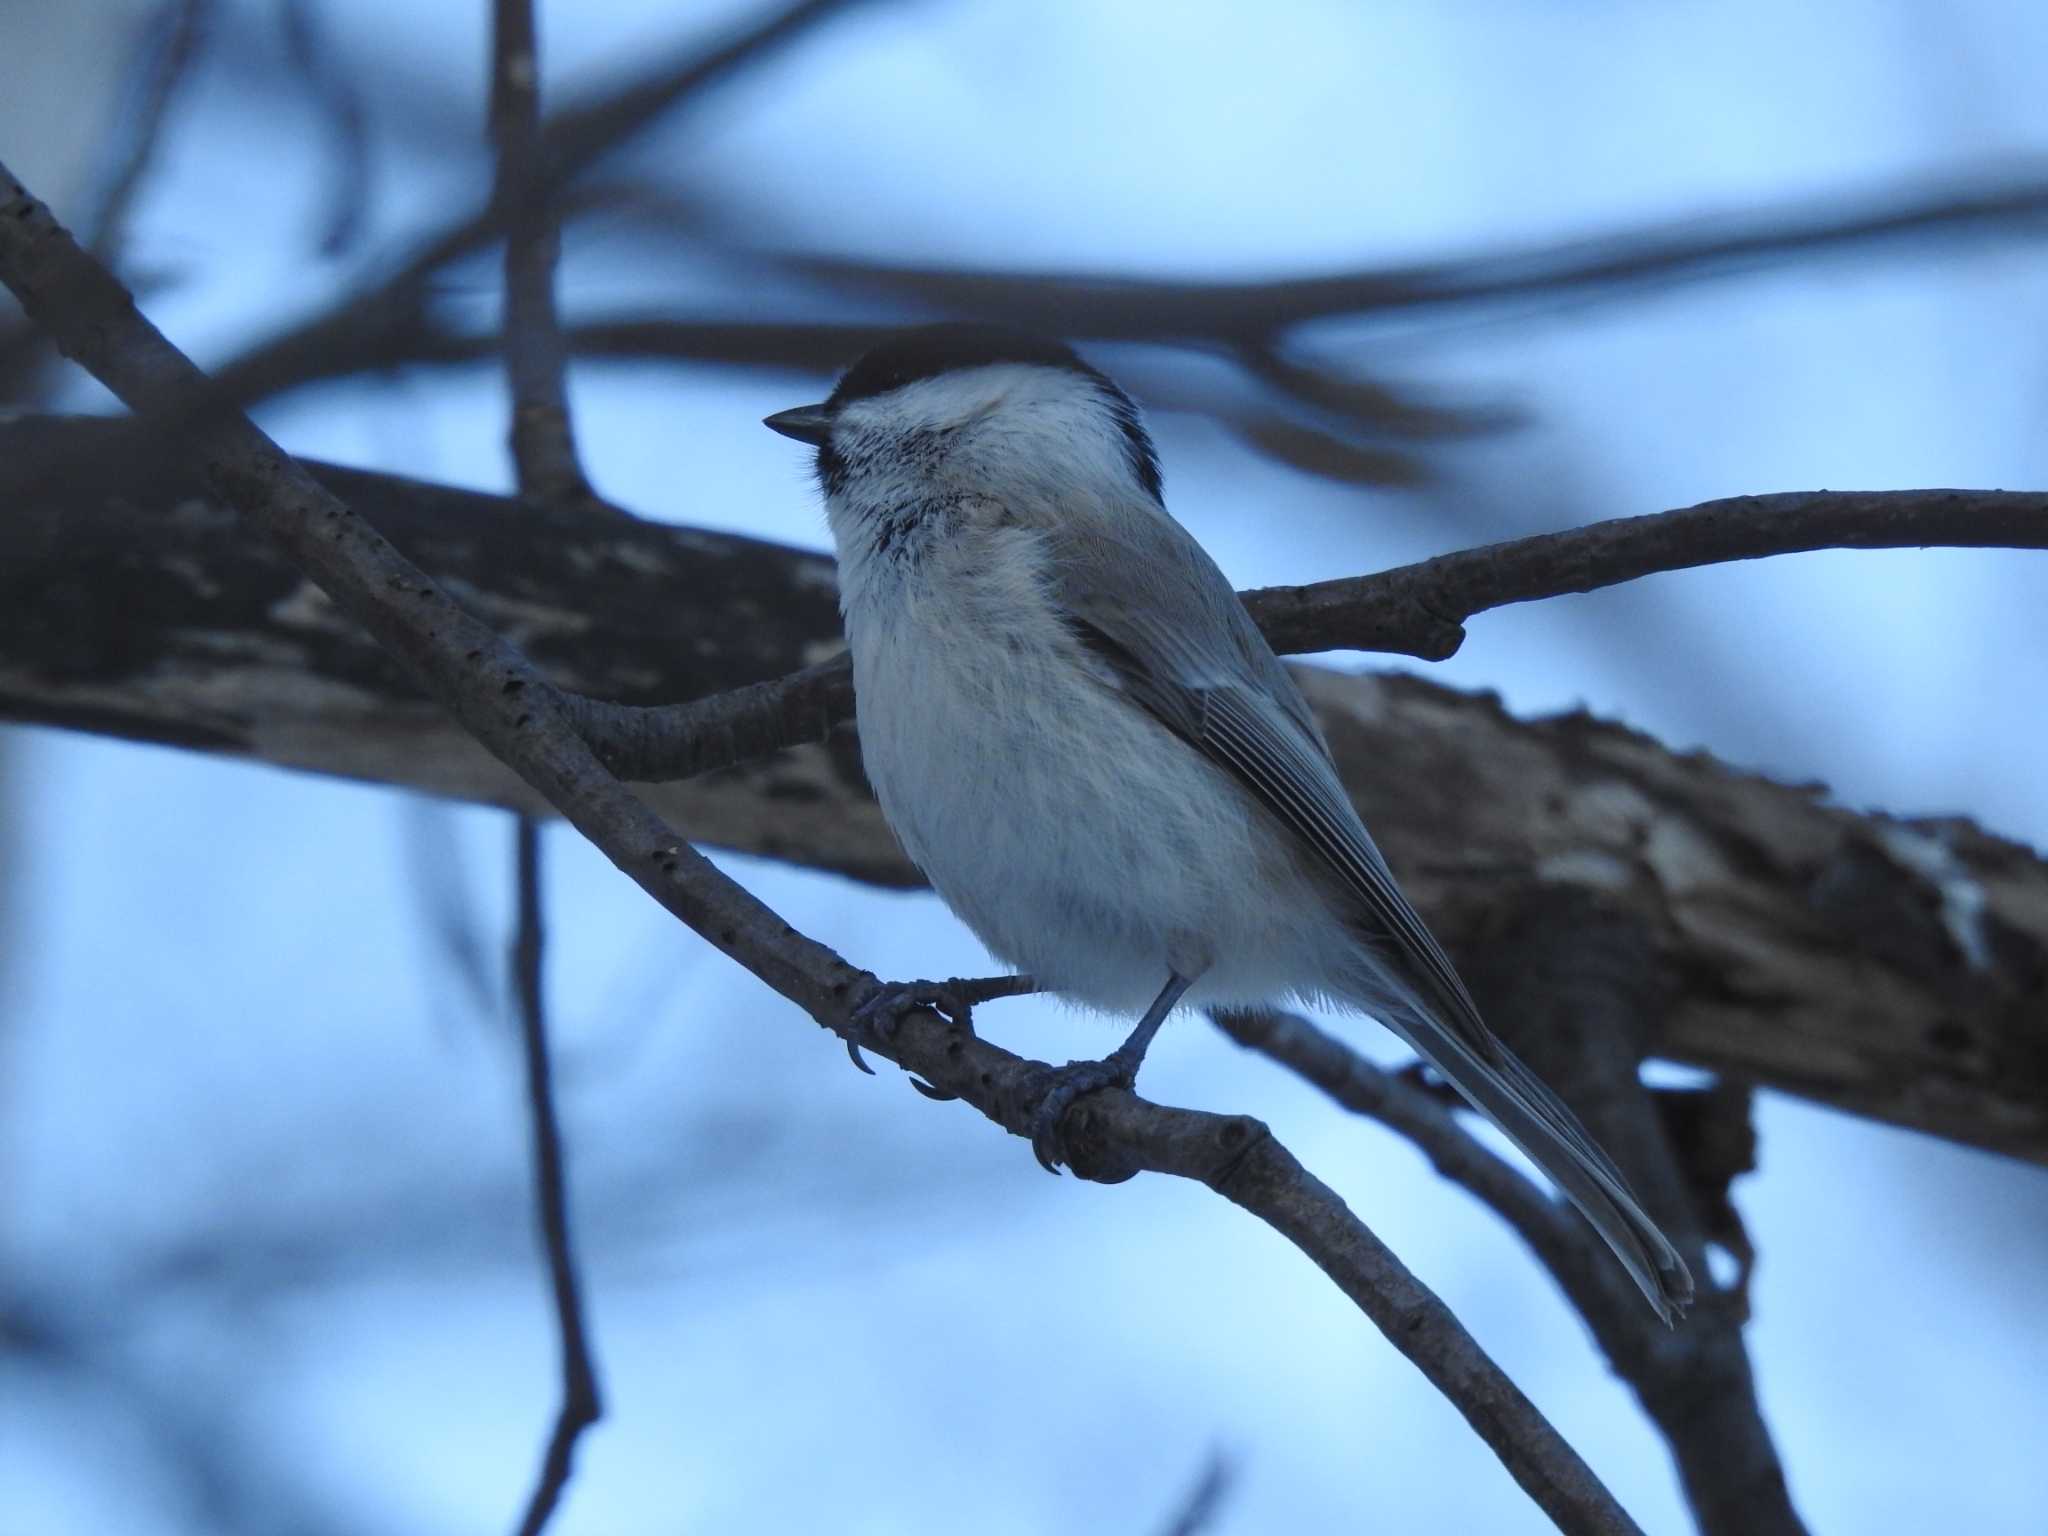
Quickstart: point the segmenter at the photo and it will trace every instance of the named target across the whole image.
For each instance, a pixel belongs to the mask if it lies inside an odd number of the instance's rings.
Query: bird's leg
[[[881,983],[852,1013],[853,1032],[846,1042],[853,1065],[873,1075],[859,1049],[863,1045],[877,1046],[893,1037],[901,1018],[919,1008],[933,1008],[962,1028],[972,1029],[972,1007],[978,1003],[1006,997],[1027,995],[1037,990],[1035,981],[1027,975],[973,979],[925,980],[897,983]]]
[[[1056,1173],[1065,1158],[1060,1129],[1062,1118],[1075,1099],[1105,1087],[1131,1088],[1154,1035],[1195,979],[1169,970],[1168,981],[1123,1043],[1101,1060],[1074,1061],[1054,1071],[1029,1125],[1033,1151],[1048,1172]]]

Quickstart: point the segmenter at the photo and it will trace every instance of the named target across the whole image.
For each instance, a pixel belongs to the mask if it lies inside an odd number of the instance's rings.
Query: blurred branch
[[[1213,1529],[1229,1496],[1236,1474],[1232,1460],[1219,1448],[1209,1454],[1199,1476],[1162,1532],[1162,1536],[1199,1536]]]
[[[1566,296],[1578,299],[1628,297],[1656,284],[1748,271],[1800,258],[1916,239],[2003,236],[2037,239],[2048,230],[2048,183],[2035,165],[1957,169],[1932,180],[1933,191],[1802,199],[1775,209],[1622,229],[1611,234],[1468,257],[1259,282],[1176,281],[1091,274],[883,264],[817,254],[748,249],[747,259],[813,280],[836,291],[879,294],[930,310],[1006,321],[1076,338],[1129,341],[1211,341],[1265,348],[1290,330],[1318,321]]]
[[[1350,484],[1414,484],[1427,476],[1427,463],[1411,445],[1499,432],[1520,424],[1517,414],[1498,407],[1423,401],[1383,380],[1361,378],[1330,365],[1256,350],[1232,357],[1253,387],[1210,387],[1185,373],[1161,375],[1144,391],[1149,409],[1194,413],[1215,420],[1260,452],[1305,471]],[[673,315],[620,315],[578,322],[564,331],[568,349],[578,356],[776,370],[828,378],[891,332],[892,327],[859,323],[687,318]],[[504,342],[491,333],[458,328],[422,308],[400,324],[337,338],[323,354],[302,356],[296,376],[252,380],[274,394],[397,367],[463,365],[497,358]],[[236,391],[239,404],[257,400]]]
[[[494,0],[490,127],[499,157],[493,203],[508,211],[504,272],[504,357],[511,401],[510,442],[519,494],[530,502],[562,509],[596,501],[578,461],[566,393],[564,352],[556,314],[554,284],[559,241],[552,211],[539,199],[539,51],[532,0]],[[516,823],[518,926],[513,959],[534,1144],[536,1195],[560,1343],[563,1395],[537,1480],[519,1527],[520,1536],[540,1536],[572,1475],[577,1439],[602,1416],[602,1404],[584,1322],[569,1221],[563,1153],[552,1089],[543,989],[540,828],[523,814]]]
[[[586,1333],[573,1250],[564,1174],[565,1164],[553,1095],[543,984],[543,913],[541,892],[540,827],[529,817],[516,821],[516,870],[518,921],[512,957],[513,980],[520,1021],[535,1158],[535,1185],[543,1243],[560,1340],[563,1395],[539,1476],[519,1528],[522,1536],[536,1536],[544,1529],[573,1471],[574,1448],[581,1433],[600,1419],[603,1405]]]
[[[211,0],[164,0],[144,25],[143,41],[138,45],[129,90],[130,102],[111,148],[109,170],[97,206],[83,226],[89,231],[88,246],[101,260],[115,262],[125,243],[128,217],[160,149],[171,104],[188,76],[211,21]]]
[[[80,222],[89,248],[103,261],[119,265],[132,207],[160,150],[170,106],[189,74],[209,21],[210,0],[163,0],[142,22],[127,65],[120,112],[100,152],[103,162],[91,209]],[[46,342],[8,307],[0,315],[0,405],[34,397],[49,356]]]
[[[1762,1415],[1741,1329],[1745,1306],[1709,1278],[1702,1222],[1664,1124],[1640,1079],[1639,1063],[1668,1004],[1672,978],[1658,965],[1653,937],[1638,916],[1587,891],[1564,896],[1531,882],[1505,893],[1485,948],[1465,971],[1482,1008],[1538,1075],[1554,1086],[1628,1175],[1641,1200],[1706,1284],[1686,1327],[1656,1334],[1602,1311],[1587,1316],[1618,1374],[1628,1381],[1671,1448],[1689,1504],[1704,1536],[1802,1536],[1806,1528],[1793,1506],[1783,1467]]]
[[[553,213],[540,195],[539,60],[531,0],[496,0],[490,124],[499,157],[493,205],[503,210],[506,223],[503,356],[512,400],[511,446],[521,497],[561,505],[593,496],[579,461],[567,402],[566,354],[557,316],[554,280],[560,243]]]
[[[305,87],[305,93],[319,110],[327,136],[330,164],[327,210],[316,246],[322,255],[332,257],[345,253],[359,238],[370,193],[368,136],[360,85],[347,70],[334,67],[329,41],[322,33],[314,0],[283,0],[282,21],[287,57]]]
[[[1354,1049],[1301,1015],[1274,1009],[1213,1012],[1214,1024],[1237,1044],[1265,1056],[1310,1082],[1342,1107],[1387,1126],[1417,1145],[1440,1175],[1487,1205],[1524,1241],[1597,1333],[1607,1327],[1664,1332],[1609,1258],[1590,1226],[1533,1180],[1493,1152],[1459,1122],[1450,1103],[1407,1078],[1379,1068]]]
[[[670,913],[845,1041],[864,1036],[854,1012],[879,982],[795,930],[704,858],[601,767],[577,735],[554,688],[524,655],[477,620],[238,412],[219,406],[213,384],[140,315],[126,291],[70,239],[42,204],[0,166],[0,275],[33,320],[140,416],[190,425],[192,454],[250,530],[270,538],[488,749],[525,780]],[[1123,1092],[1085,1099],[1065,1116],[1070,1168],[1110,1183],[1147,1170],[1200,1180],[1273,1227],[1308,1255],[1466,1417],[1526,1492],[1564,1531],[1610,1533],[1637,1529],[1587,1467],[1434,1295],[1255,1120],[1156,1107]],[[1044,1095],[1051,1069],[1000,1050],[932,1014],[910,1016],[878,1050],[938,1090],[962,1098],[1014,1134],[1023,1135]]]
[[[551,204],[580,173],[676,108],[778,56],[781,51],[863,0],[802,0],[708,48],[695,42],[624,86],[562,111],[543,125],[534,157],[533,199]],[[304,378],[326,376],[332,356],[361,356],[416,327],[425,312],[427,280],[446,266],[494,242],[503,233],[510,210],[493,198],[481,207],[419,237],[383,279],[213,370],[214,385],[221,396],[244,405],[294,386]]]
[[[1587,946],[1609,938],[1616,925],[1547,892],[1536,924],[1494,935],[1479,975],[1495,983],[1487,1014],[1513,1023],[1513,1043],[1545,1079],[1556,1083],[1602,1145],[1610,1147],[1705,1286],[1698,1311],[1678,1331],[1666,1330],[1646,1316],[1585,1221],[1465,1130],[1449,1104],[1407,1078],[1383,1071],[1305,1018],[1272,1010],[1215,1014],[1215,1022],[1231,1038],[1295,1071],[1352,1111],[1376,1120],[1414,1141],[1441,1175],[1487,1204],[1530,1246],[1590,1328],[1616,1374],[1631,1386],[1671,1445],[1693,1510],[1709,1535],[1802,1531],[1759,1409],[1740,1329],[1745,1313],[1734,1294],[1711,1283],[1700,1221],[1652,1096],[1640,1083],[1637,1062],[1651,1034],[1649,1017],[1615,1021],[1611,1009],[1645,1005],[1654,971],[1647,947],[1635,948],[1632,967],[1617,967],[1605,953],[1589,960]],[[1617,985],[1617,970],[1633,971],[1632,986]]]
[[[2038,996],[2048,977],[2048,863],[1961,821],[1904,823],[1829,806],[1816,786],[1787,787],[1580,716],[1517,722],[1492,702],[1401,677],[1299,670],[1347,784],[1434,932],[1479,947],[1505,870],[1533,872],[1554,890],[1599,889],[1641,911],[1681,989],[1667,1014],[1657,1052],[1963,1143],[2048,1162],[2048,1054],[2038,1030]],[[0,493],[14,557],[0,566],[0,716],[231,754],[545,814],[549,803],[450,723],[387,657],[274,553],[240,538],[233,515],[191,470],[149,455],[122,423],[33,417],[0,424]],[[743,537],[554,511],[408,480],[319,465],[313,471],[452,586],[465,608],[515,638],[559,686],[589,698],[719,700],[694,708],[823,742],[637,793],[699,840],[896,887],[922,883],[879,818],[849,728],[823,729],[843,708],[840,670],[811,670],[800,710],[782,676],[842,647],[830,559]],[[1424,633],[1453,638],[1466,603],[1521,592],[1484,549],[1352,585],[1357,621],[1400,635],[1404,592],[1421,606]],[[1619,546],[1604,545],[1606,525],[1533,541],[1557,580],[1581,568],[1566,552],[1626,549],[1656,522],[1637,518]],[[1929,523],[1893,532],[1916,544],[1948,515],[1942,494],[1896,493],[1865,510],[1919,506]],[[1991,538],[2012,506],[2023,538],[2048,499],[1988,501]],[[705,760],[740,757],[768,743],[704,733]],[[779,708],[758,712],[733,687],[760,681]],[[619,711],[570,698],[564,707],[621,721]],[[1791,502],[1827,516],[1833,497]]]

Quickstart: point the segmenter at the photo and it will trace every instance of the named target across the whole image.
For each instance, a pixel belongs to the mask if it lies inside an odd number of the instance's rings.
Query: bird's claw
[[[972,1029],[972,1008],[955,980],[882,983],[851,1013],[852,1030],[846,1041],[850,1061],[862,1072],[875,1075],[860,1050],[863,1045],[879,1049],[894,1037],[903,1017],[920,1008],[931,1008],[960,1027]],[[912,1086],[928,1097],[944,1101],[958,1096],[912,1078]]]
[[[1062,1130],[1063,1117],[1076,1100],[1107,1087],[1131,1088],[1136,1075],[1127,1065],[1112,1059],[1072,1061],[1049,1072],[1048,1082],[1029,1121],[1028,1130],[1035,1157],[1047,1172],[1057,1175],[1061,1164],[1068,1161]]]

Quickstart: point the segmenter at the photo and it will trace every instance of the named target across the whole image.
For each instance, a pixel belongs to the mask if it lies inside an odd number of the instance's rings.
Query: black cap
[[[1064,370],[1090,381],[1100,390],[1126,440],[1133,472],[1155,499],[1161,496],[1162,482],[1156,452],[1138,416],[1137,407],[1116,384],[1060,341],[1001,326],[966,322],[944,322],[903,330],[869,350],[842,375],[822,409],[829,416],[848,404],[955,371],[998,364],[1029,364]],[[785,435],[801,435],[771,421]]]
[[[1073,372],[1114,388],[1113,384],[1060,341],[994,325],[958,322],[945,322],[900,331],[867,352],[840,378],[826,404],[834,410],[850,402],[871,398],[914,383],[964,369],[1006,363],[1036,364]]]

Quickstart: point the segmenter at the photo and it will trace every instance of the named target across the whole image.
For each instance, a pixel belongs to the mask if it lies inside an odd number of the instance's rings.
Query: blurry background
[[[560,286],[571,322],[718,322],[578,361],[571,382],[585,461],[601,491],[642,515],[824,545],[804,456],[754,423],[817,393],[847,349],[817,330],[772,345],[744,326],[893,323],[952,291],[858,263],[1202,279],[1397,273],[1420,302],[1352,309],[1294,330],[1286,359],[1252,357],[1220,334],[1089,346],[1151,409],[1173,507],[1242,587],[1349,574],[1497,538],[1751,491],[2048,484],[2047,10],[2015,0],[1817,4],[1089,5],[880,0],[831,6],[595,163]],[[473,1532],[506,1528],[523,1499],[558,1393],[553,1330],[530,1218],[520,1066],[501,981],[512,833],[503,814],[73,734],[0,734],[0,1481],[13,1531]],[[850,1072],[836,1046],[650,904],[572,835],[548,834],[549,980],[582,1259],[609,1416],[588,1439],[557,1530],[1146,1531],[1161,1527],[1219,1449],[1231,1469],[1217,1530],[1538,1530],[1541,1518],[1457,1417],[1299,1256],[1198,1187],[1057,1182],[974,1114]],[[0,0],[0,153],[77,228],[121,210],[111,245],[155,320],[203,362],[221,364],[393,267],[416,237],[484,197],[488,6]],[[1958,815],[2048,845],[2045,556],[1935,552],[1816,556],[1713,570],[1485,616],[1437,679],[1498,690],[1522,714],[1580,705],[1865,807]],[[1797,1503],[1818,1531],[2041,1530],[2048,1182],[2041,1170],[1765,1096],[1760,1171],[1736,1189],[1761,1257],[1748,1342]],[[1168,1031],[1146,1071],[1150,1097],[1265,1116],[1453,1306],[1650,1531],[1688,1528],[1663,1448],[1519,1245],[1401,1143],[1193,1024]],[[496,363],[448,361],[496,322],[497,266],[486,252],[433,274],[409,346],[260,401],[259,419],[295,452],[484,489],[510,487]],[[936,902],[737,857],[726,865],[796,925],[885,976],[978,974],[987,960]],[[582,102],[744,31],[772,10],[583,0],[541,7],[546,104]],[[995,1039],[1052,1061],[1103,1049],[1101,1026],[1022,1001],[980,1015]],[[94,387],[16,359],[15,399],[103,410]],[[1887,238],[1788,238],[1920,209]],[[1280,375],[1288,364],[1349,386],[1336,405]],[[1671,243],[1735,246],[1711,261],[1655,262]]]

